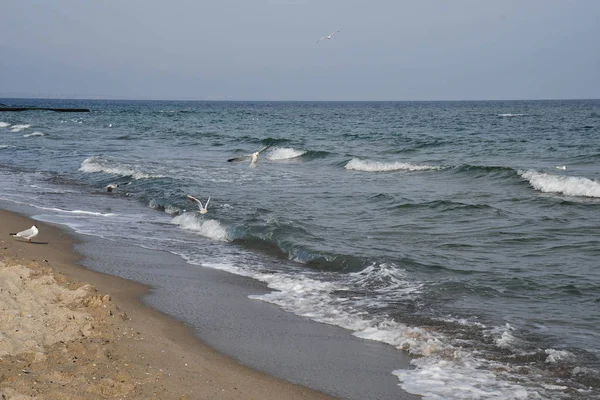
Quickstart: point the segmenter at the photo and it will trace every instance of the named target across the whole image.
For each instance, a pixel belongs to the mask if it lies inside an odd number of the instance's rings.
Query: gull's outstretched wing
[[[189,199],[195,202],[196,202],[200,209],[204,208],[203,207],[202,202],[198,199],[193,196],[192,196],[188,194],[187,197]]]
[[[264,147],[259,150],[258,151],[257,153],[259,154],[264,151],[273,146],[272,144],[270,145],[268,145]]]
[[[249,160],[251,159],[251,155],[243,155],[245,156],[240,156],[228,159],[227,161],[229,162],[240,161],[244,161]]]
[[[210,201],[211,198],[210,195],[206,202],[205,207],[206,210],[208,207],[208,205]]]

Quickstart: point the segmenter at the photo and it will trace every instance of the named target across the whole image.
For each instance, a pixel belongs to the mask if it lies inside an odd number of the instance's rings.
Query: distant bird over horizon
[[[197,203],[198,206],[201,214],[205,214],[208,212],[207,208],[210,201],[211,197],[208,198],[205,205],[203,205],[201,201],[197,198],[188,194],[187,197],[189,199]]]
[[[22,238],[28,240],[29,243],[31,243],[31,239],[37,236],[39,232],[39,231],[36,225],[33,225],[32,227],[26,230],[16,233],[10,233],[11,236],[21,237]]]
[[[260,153],[264,151],[273,146],[274,145],[268,145],[255,152],[251,154],[232,158],[227,160],[229,162],[238,161],[251,160],[249,167],[253,168],[257,167],[258,159]]]
[[[322,40],[327,39],[331,39],[333,36],[335,34],[341,31],[342,30],[338,30],[333,32],[327,36],[322,37],[315,43],[319,43]]]

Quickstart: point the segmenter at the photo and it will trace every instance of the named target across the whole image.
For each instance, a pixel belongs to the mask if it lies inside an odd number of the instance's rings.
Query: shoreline
[[[65,313],[86,312],[92,316],[82,317],[86,323],[71,340],[59,340],[52,344],[34,343],[37,353],[25,352],[11,354],[6,348],[0,358],[0,392],[10,398],[16,396],[43,396],[47,398],[112,398],[122,396],[128,398],[219,399],[334,399],[328,395],[279,379],[239,364],[236,360],[221,354],[205,344],[194,334],[191,328],[171,317],[144,304],[140,299],[151,290],[146,285],[87,269],[79,265],[83,258],[72,249],[79,241],[65,230],[10,211],[0,210],[0,259],[5,265],[0,265],[6,272],[6,266],[25,266],[35,271],[29,275],[21,273],[20,281],[28,281],[40,275],[57,282],[68,293],[87,284],[84,304],[66,304]],[[36,223],[40,228],[40,233],[31,244],[8,235],[8,233],[24,229]],[[15,310],[16,320],[35,319],[35,315],[19,315],[22,310]]]

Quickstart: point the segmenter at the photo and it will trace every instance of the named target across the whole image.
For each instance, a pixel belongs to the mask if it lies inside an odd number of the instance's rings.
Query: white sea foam
[[[34,131],[34,132],[22,135],[26,138],[28,137],[45,136],[45,134],[43,132],[39,131]]]
[[[15,146],[7,145],[0,145],[0,149],[11,148]]]
[[[5,128],[10,126],[12,124],[0,121],[0,128]]]
[[[396,370],[392,372],[402,381],[400,385],[404,390],[421,395],[424,400],[469,399],[482,399],[505,400],[546,399],[547,397],[534,390],[528,390],[524,387],[511,382],[509,373],[504,380],[499,374],[492,372],[495,368],[502,372],[506,365],[500,364],[494,365],[484,360],[474,357],[471,353],[457,349],[448,357],[422,357],[410,361],[417,368],[409,370]]]
[[[500,329],[501,333],[499,333],[499,337],[497,337],[495,341],[497,346],[501,348],[512,348],[517,340],[512,334],[511,332],[514,331],[514,328],[508,324],[506,324],[505,329]]]
[[[39,207],[38,208],[46,210],[64,213],[77,214],[84,215],[95,216],[108,217],[115,216],[118,214],[110,213],[104,213],[82,210],[66,210],[57,208]]]
[[[213,219],[198,219],[197,213],[184,213],[173,218],[171,222],[178,225],[183,229],[196,232],[205,237],[212,239],[224,241],[229,241],[227,231],[218,221]]]
[[[291,148],[276,148],[269,152],[269,153],[266,157],[267,159],[276,161],[279,160],[284,160],[296,158],[304,155],[307,151],[298,150]]]
[[[545,361],[547,363],[555,363],[560,360],[565,360],[574,359],[575,355],[574,354],[564,350],[546,349],[545,352],[548,356]]]
[[[403,272],[393,265],[375,264],[358,273],[347,274],[347,282],[334,282],[319,280],[318,275],[275,273],[261,270],[255,266],[247,268],[234,262],[208,263],[202,261],[201,265],[253,278],[266,283],[272,292],[248,297],[275,304],[284,310],[320,322],[339,326],[352,331],[354,335],[361,338],[383,342],[418,356],[413,362],[414,369],[392,371],[400,380],[400,386],[408,392],[422,395],[425,400],[463,399],[545,399],[549,388],[520,386],[513,377],[512,372],[506,364],[495,363],[479,357],[474,353],[451,344],[451,339],[436,330],[423,327],[414,327],[394,321],[384,316],[377,317],[364,311],[366,301],[375,301],[380,307],[386,295],[402,291],[406,298],[419,291],[419,285],[406,280]],[[381,298],[374,300],[372,291],[368,298],[357,295],[351,288],[359,287],[361,282],[371,287],[380,287]],[[496,330],[509,333],[514,329],[507,325]],[[342,294],[350,289],[348,297]],[[508,341],[508,335],[500,337]],[[561,389],[552,386],[553,391]]]
[[[522,116],[526,114],[515,113],[517,114],[509,113],[506,113],[502,114],[498,114],[499,117],[513,117]]]
[[[600,198],[600,182],[583,177],[574,177],[548,174],[530,170],[526,171],[518,170],[519,175],[530,182],[534,189],[547,193],[558,193],[569,196],[579,196]]]
[[[346,164],[345,169],[352,170],[370,172],[408,171],[437,170],[442,168],[438,166],[422,165],[418,165],[400,162],[383,162],[367,160],[363,160],[355,157]]]
[[[114,175],[125,176],[130,176],[134,179],[160,178],[165,176],[157,174],[150,174],[142,172],[129,165],[119,163],[96,156],[92,156],[84,160],[80,166],[79,171],[90,173],[102,172]]]
[[[32,126],[28,124],[19,124],[17,125],[13,125],[11,129],[11,132],[19,132]]]

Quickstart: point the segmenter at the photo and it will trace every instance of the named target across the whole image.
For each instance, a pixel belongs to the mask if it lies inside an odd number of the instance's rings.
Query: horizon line
[[[567,101],[600,100],[600,97],[596,98],[523,98],[475,99],[432,99],[410,100],[315,100],[283,100],[269,99],[265,100],[237,99],[204,99],[196,98],[192,99],[188,98],[166,98],[162,99],[158,98],[145,98],[102,96],[92,96],[88,97],[84,96],[69,97],[51,96],[37,96],[33,97],[25,96],[6,96],[0,92],[0,100],[5,99],[34,100],[77,100],[100,101],[187,101],[210,102],[466,102],[489,101]]]

